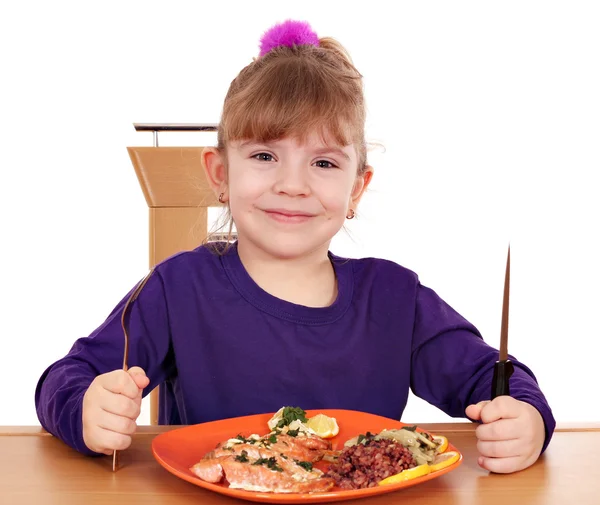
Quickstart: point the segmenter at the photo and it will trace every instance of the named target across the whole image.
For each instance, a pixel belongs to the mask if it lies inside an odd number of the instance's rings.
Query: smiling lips
[[[265,209],[264,211],[267,216],[276,221],[284,223],[304,223],[316,215],[300,211],[296,211],[284,209]]]

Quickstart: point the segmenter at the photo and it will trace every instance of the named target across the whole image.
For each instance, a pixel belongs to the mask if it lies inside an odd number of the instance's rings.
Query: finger
[[[128,373],[132,376],[140,375],[142,376],[146,376],[146,374],[144,370],[140,367],[139,366],[135,366],[128,369]]]
[[[135,433],[137,427],[135,421],[130,418],[104,412],[98,422],[98,426],[106,430],[125,435],[131,435]]]
[[[104,375],[101,384],[104,389],[116,394],[121,394],[133,399],[135,399],[138,395],[139,389],[130,374],[122,370],[117,370],[112,372],[111,372]]]
[[[96,452],[107,454],[111,454],[115,450],[126,450],[131,444],[131,436],[117,433],[100,427],[97,427],[93,437],[98,440]]]
[[[481,440],[477,441],[477,448],[481,456],[491,458],[505,458],[523,456],[523,451],[524,447],[520,439],[514,439],[510,440],[491,441]]]
[[[487,401],[482,401],[475,404],[470,405],[466,408],[465,413],[470,419],[477,420],[475,421],[480,420],[480,414],[482,409],[484,405],[485,405],[490,402],[486,400]]]
[[[494,473],[511,473],[523,469],[524,466],[522,457],[495,458],[479,457],[478,460],[478,464],[483,468]]]
[[[140,367],[135,366],[129,369],[128,372],[140,390],[139,394],[137,395],[141,397],[142,390],[148,386],[150,379],[146,375],[145,371]]]
[[[520,412],[521,407],[518,401],[511,397],[507,396],[500,396],[483,406],[480,415],[483,423],[490,423],[500,419],[517,418]]]
[[[491,423],[479,425],[475,430],[476,436],[479,440],[486,441],[497,441],[518,439],[520,436],[518,425],[514,419],[501,419]]]
[[[101,391],[99,405],[102,410],[108,413],[126,417],[136,420],[140,413],[140,402],[123,395],[115,394],[105,390],[106,391]]]
[[[150,380],[147,376],[137,375],[132,377],[135,383],[138,388],[138,395],[142,394],[144,389],[148,386]]]

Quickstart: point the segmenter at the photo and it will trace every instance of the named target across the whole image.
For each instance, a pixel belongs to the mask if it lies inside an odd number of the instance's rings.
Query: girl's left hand
[[[543,418],[537,409],[528,403],[517,400],[509,396],[500,396],[491,401],[483,401],[467,407],[466,414],[469,418],[483,423],[475,429],[478,440],[477,447],[481,455],[478,459],[478,464],[484,469],[497,473],[511,473],[527,468],[537,460],[541,452],[545,438],[545,428]]]

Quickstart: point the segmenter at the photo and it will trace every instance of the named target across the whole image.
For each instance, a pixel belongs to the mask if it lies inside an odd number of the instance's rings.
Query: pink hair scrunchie
[[[274,26],[265,32],[260,41],[260,52],[259,57],[262,57],[270,51],[280,46],[286,46],[291,47],[301,45],[310,45],[319,46],[319,38],[307,22],[289,20]]]

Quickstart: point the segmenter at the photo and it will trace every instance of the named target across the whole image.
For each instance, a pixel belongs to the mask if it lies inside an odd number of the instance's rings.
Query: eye
[[[315,162],[315,163],[317,167],[327,169],[333,168],[337,168],[338,167],[331,162],[327,160],[319,160]]]
[[[264,161],[266,162],[273,161],[273,156],[270,154],[265,152],[261,152],[252,156],[252,158],[256,159],[260,161]]]

